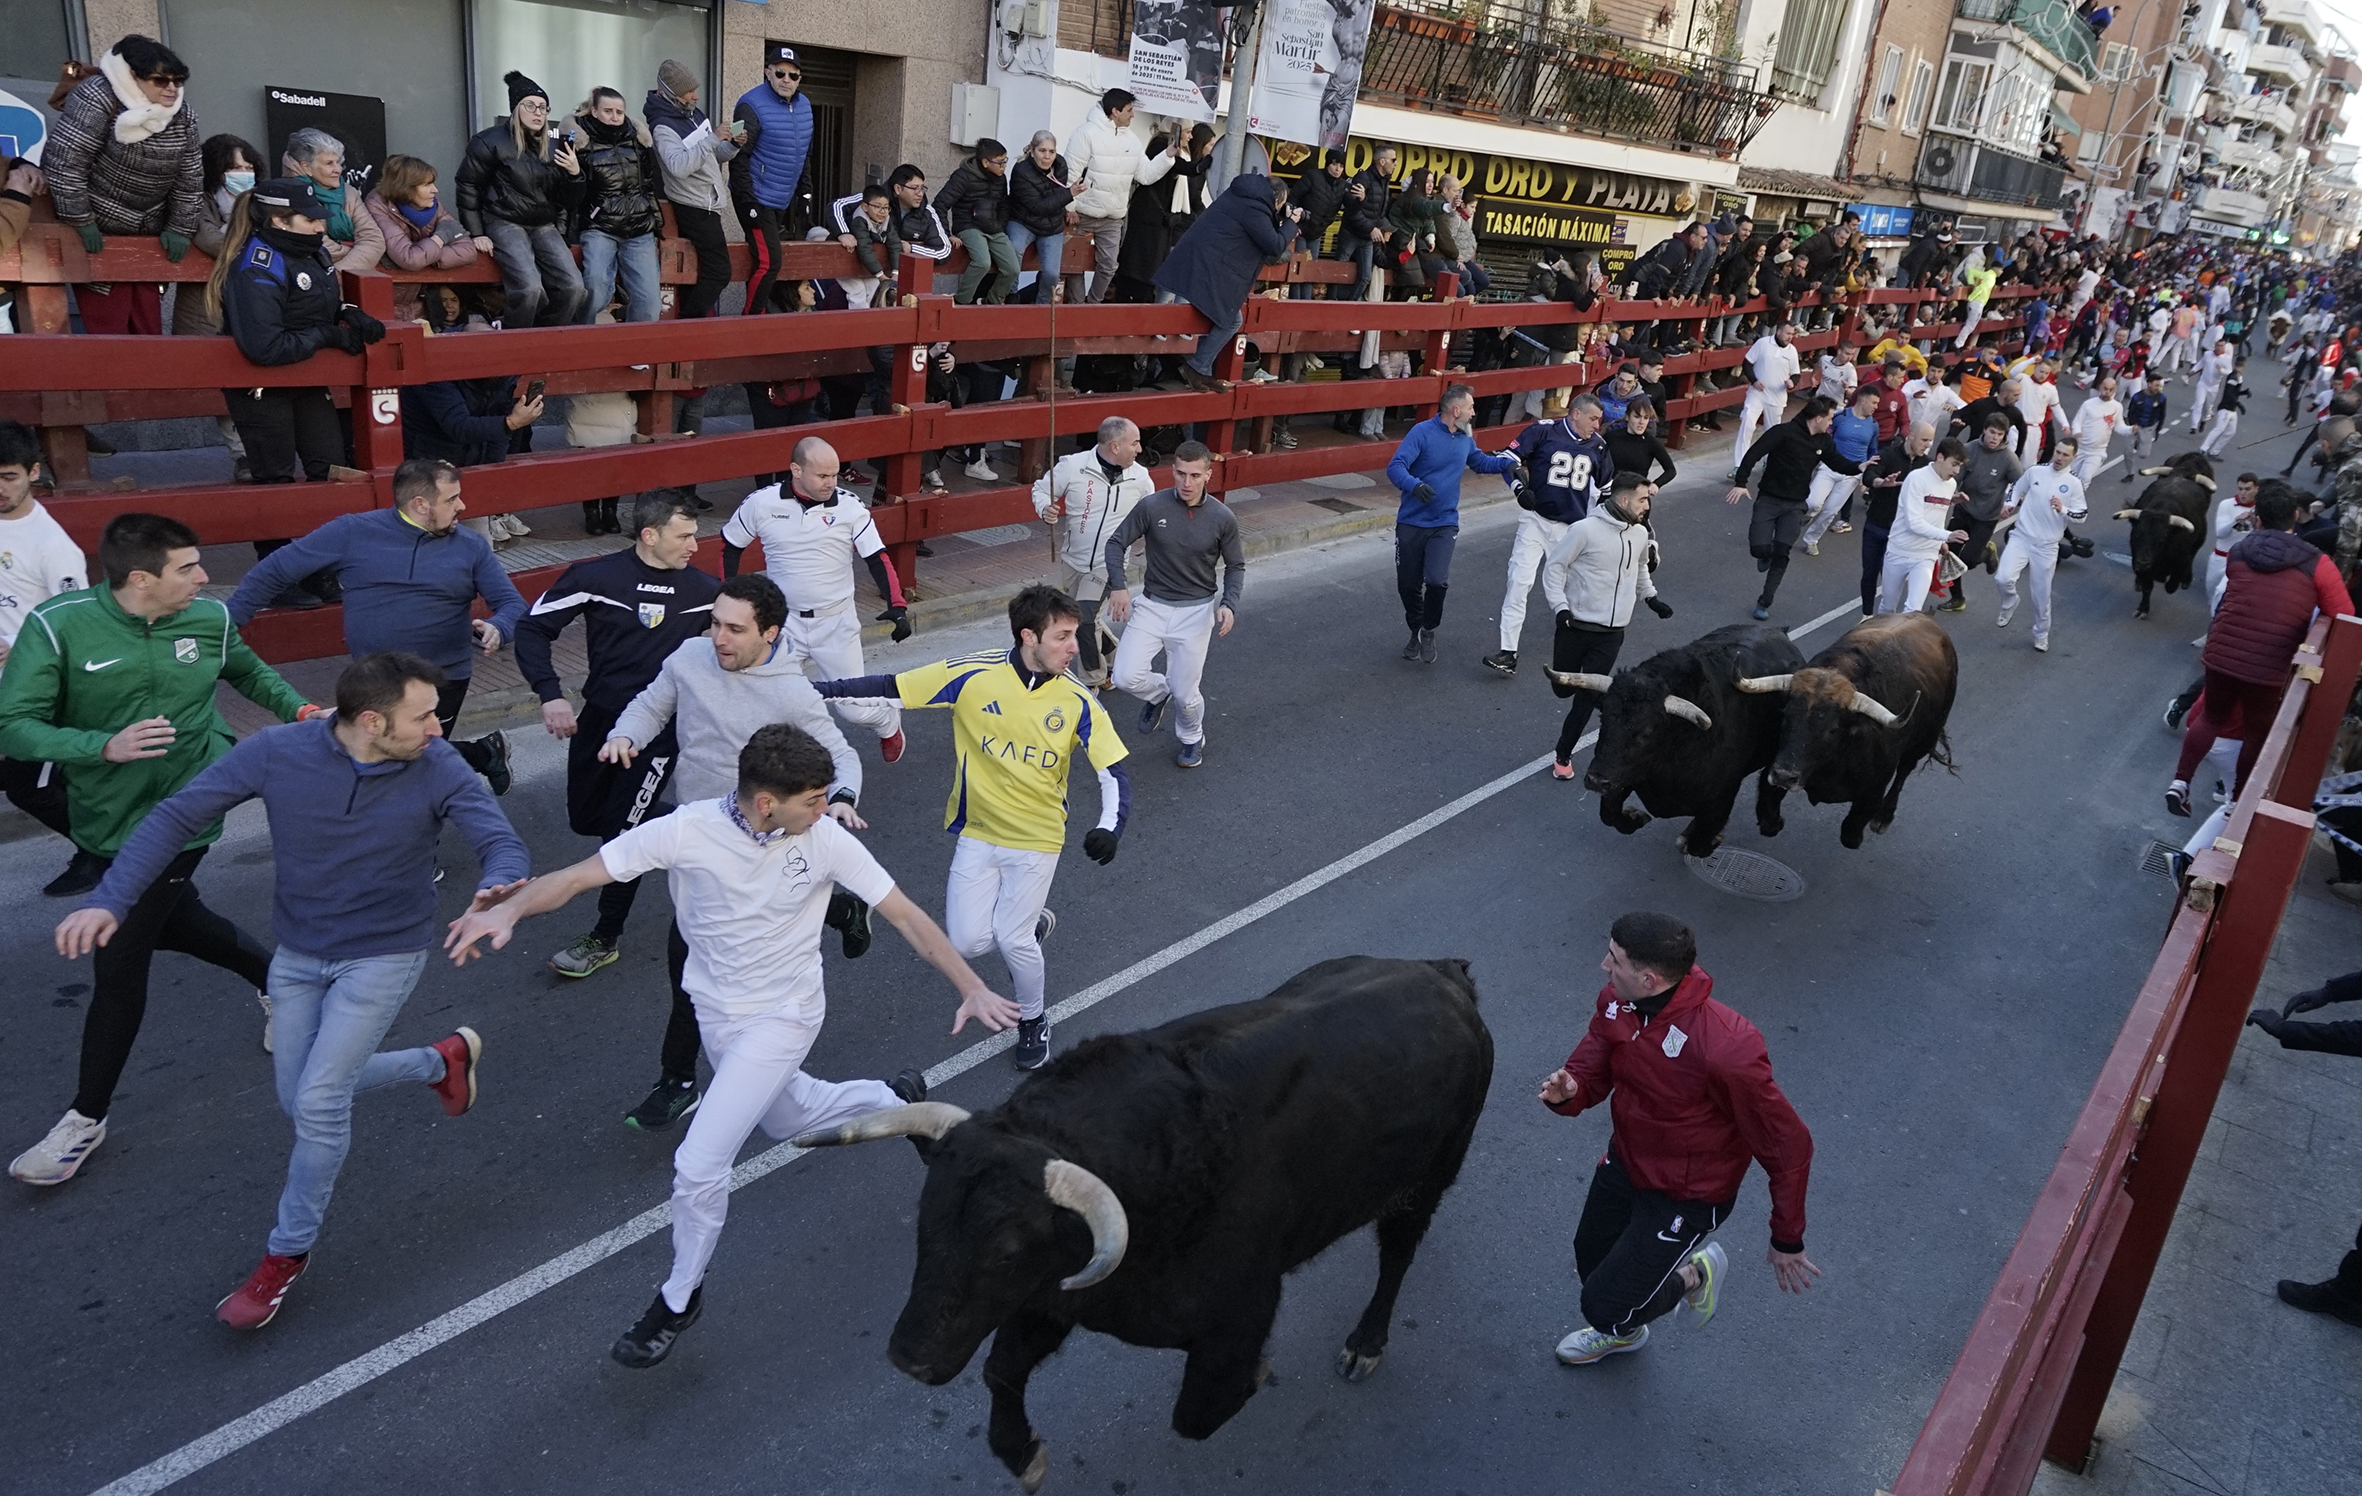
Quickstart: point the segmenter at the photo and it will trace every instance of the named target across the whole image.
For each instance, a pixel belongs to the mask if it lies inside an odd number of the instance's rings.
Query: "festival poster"
[[[1130,46],[1127,89],[1137,96],[1142,113],[1209,123],[1214,120],[1221,87],[1226,22],[1224,9],[1200,0],[1137,0]]]
[[[1251,131],[1320,148],[1344,147],[1348,140],[1375,0],[1266,0],[1258,67],[1248,123]]]

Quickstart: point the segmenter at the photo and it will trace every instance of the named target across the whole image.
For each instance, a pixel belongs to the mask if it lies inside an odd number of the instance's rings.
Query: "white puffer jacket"
[[[1055,525],[1058,560],[1087,579],[1078,585],[1078,601],[1090,601],[1104,594],[1107,584],[1105,544],[1134,507],[1151,493],[1154,484],[1147,470],[1137,462],[1130,464],[1115,484],[1108,484],[1096,447],[1063,457],[1048,474],[1034,482],[1032,496],[1037,515]]]
[[[1540,576],[1545,596],[1553,612],[1571,612],[1578,622],[1604,627],[1625,628],[1639,600],[1656,596],[1648,563],[1656,542],[1647,526],[1622,520],[1604,502],[1573,524],[1546,560]]]
[[[1085,122],[1074,131],[1065,144],[1064,155],[1074,172],[1087,173],[1086,189],[1073,201],[1074,212],[1083,217],[1122,219],[1126,216],[1134,186],[1153,184],[1168,175],[1178,157],[1171,149],[1150,160],[1143,139],[1127,127],[1120,127],[1094,105]]]

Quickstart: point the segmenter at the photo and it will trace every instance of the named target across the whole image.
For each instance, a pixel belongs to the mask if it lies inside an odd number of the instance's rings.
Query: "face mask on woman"
[[[251,190],[256,183],[256,173],[251,170],[231,170],[223,174],[223,187],[234,197]]]

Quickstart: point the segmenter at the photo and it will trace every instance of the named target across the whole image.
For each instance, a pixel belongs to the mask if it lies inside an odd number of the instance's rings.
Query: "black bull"
[[[1848,849],[1862,846],[1864,829],[1883,834],[1891,823],[1903,784],[1924,758],[1951,766],[1944,730],[1957,692],[1957,655],[1949,636],[1933,618],[1917,612],[1881,616],[1860,622],[1798,672],[1738,681],[1739,689],[1785,703],[1780,747],[1766,776],[1767,788],[1758,811],[1766,835],[1780,830],[1779,799],[1790,789],[1802,787],[1812,804],[1849,803],[1840,838]]]
[[[2139,600],[2134,617],[2148,618],[2153,586],[2162,583],[2168,595],[2192,585],[2192,564],[2210,533],[2210,511],[2216,494],[2212,462],[2201,452],[2177,456],[2168,465],[2142,470],[2154,478],[2131,507],[2118,511],[2116,517],[2131,521],[2129,546]]]
[[[1584,783],[1601,796],[1601,820],[1623,834],[1636,832],[1654,817],[1692,816],[1680,842],[1687,855],[1703,857],[1719,843],[1745,777],[1768,769],[1779,744],[1783,706],[1776,698],[1741,692],[1736,683],[1741,676],[1772,676],[1801,668],[1804,658],[1782,629],[1764,625],[1733,625],[1660,653],[1608,679],[1581,677],[1589,689],[1605,687],[1598,741]],[[1758,825],[1769,814],[1776,831],[1776,802],[1766,782],[1758,781]],[[1624,802],[1636,794],[1647,814],[1629,812]],[[1564,685],[1576,679],[1553,674]]]
[[[989,1447],[1030,1493],[1043,1481],[1048,1456],[1024,1409],[1028,1376],[1078,1325],[1138,1345],[1188,1352],[1171,1426],[1185,1438],[1207,1438],[1245,1404],[1269,1371],[1261,1360],[1287,1272],[1373,1221],[1380,1249],[1377,1288],[1338,1358],[1338,1372],[1357,1382],[1377,1369],[1399,1287],[1440,1199],[1457,1175],[1486,1097],[1494,1055],[1465,962],[1347,957],[1312,966],[1263,999],[1201,1012],[1146,1032],[1088,1039],[1024,1081],[1001,1107],[975,1116],[943,1103],[919,1102],[796,1141],[805,1146],[909,1135],[926,1159],[912,1291],[887,1344],[894,1365],[931,1386],[951,1381],[993,1334],[983,1378],[992,1395]]]

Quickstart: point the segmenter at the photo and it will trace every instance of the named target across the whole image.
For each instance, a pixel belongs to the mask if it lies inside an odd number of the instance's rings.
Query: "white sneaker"
[[[2003,605],[1996,620],[1997,626],[2005,628],[2009,625],[2014,615],[2015,603]]]
[[[1644,1324],[1630,1337],[1612,1336],[1586,1326],[1568,1335],[1557,1344],[1556,1355],[1561,1362],[1568,1365],[1590,1364],[1611,1355],[1636,1350],[1646,1344],[1651,1329]]]
[[[967,464],[962,470],[968,478],[982,482],[995,483],[1000,482],[1000,475],[986,462],[980,460]]]
[[[1699,1273],[1699,1285],[1684,1296],[1684,1301],[1697,1324],[1701,1327],[1712,1319],[1718,1306],[1719,1289],[1727,1269],[1727,1255],[1719,1243],[1711,1242],[1695,1252],[1685,1261]]]
[[[511,538],[522,538],[533,533],[529,526],[516,514],[505,514],[497,517],[499,522],[504,526]]]
[[[1260,384],[1278,382],[1279,376],[1266,368],[1259,368],[1255,374],[1250,377],[1249,383]]]
[[[1816,557],[1820,554],[1819,545],[1817,540],[1805,542],[1803,549],[1807,556]]]
[[[68,1181],[107,1135],[104,1119],[91,1120],[70,1108],[39,1143],[16,1158],[10,1166],[10,1177],[27,1184],[51,1187]]]
[[[2032,641],[2035,651],[2048,653],[2049,645],[2047,638],[2038,636]]]
[[[269,994],[258,991],[257,997],[265,1018],[262,1041],[264,1053],[269,1054],[273,1052],[274,1036],[274,1008],[272,999]]]

